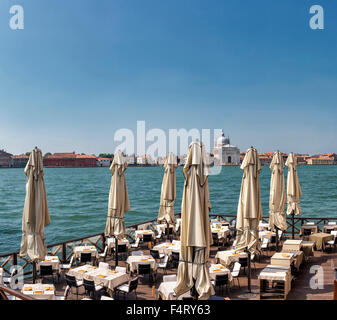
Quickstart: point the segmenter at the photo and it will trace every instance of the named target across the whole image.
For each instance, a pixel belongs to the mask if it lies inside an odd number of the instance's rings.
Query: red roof
[[[29,156],[25,155],[26,154],[23,154],[19,155],[15,155],[11,157],[14,159],[29,159]]]

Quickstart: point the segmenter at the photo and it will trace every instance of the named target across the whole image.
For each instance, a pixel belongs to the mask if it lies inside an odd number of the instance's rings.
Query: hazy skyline
[[[331,0],[319,0],[315,3],[287,0],[282,1],[204,0],[167,1],[149,0],[54,1],[38,0],[2,0],[0,6],[0,147],[15,155],[29,151],[36,145],[44,152],[112,153],[116,145],[113,141],[115,130],[126,128],[136,131],[137,120],[145,120],[147,129],[222,129],[243,152],[252,145],[261,153],[278,149],[286,153],[290,152],[314,154],[337,151],[337,45],[336,41],[337,23],[337,4]],[[309,26],[310,15],[309,10],[312,4],[320,4],[324,8],[325,30],[311,30]],[[14,4],[22,5],[25,13],[24,30],[10,30],[8,23],[10,18],[9,9]]]

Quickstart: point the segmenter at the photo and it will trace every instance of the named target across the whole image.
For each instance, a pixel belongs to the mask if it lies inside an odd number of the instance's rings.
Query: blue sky
[[[80,0],[0,0],[0,147],[14,154],[25,152],[37,145],[45,152],[61,152],[72,151],[89,153],[114,152],[113,136],[116,130],[122,128],[136,129],[136,120],[145,120],[147,129],[192,128],[222,128],[242,151],[253,145],[261,152],[279,150],[286,152],[310,153],[337,152],[337,42],[337,3],[333,0],[272,0],[208,0],[102,0],[98,1]],[[9,9],[14,4],[22,5],[25,13],[25,30],[10,30],[8,23],[10,18]],[[319,4],[324,8],[325,30],[310,30],[310,5]]]

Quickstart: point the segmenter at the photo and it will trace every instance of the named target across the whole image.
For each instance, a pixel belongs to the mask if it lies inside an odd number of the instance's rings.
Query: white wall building
[[[113,159],[109,158],[105,158],[99,157],[96,162],[98,167],[110,167],[111,164]]]
[[[213,151],[214,159],[214,163],[218,165],[239,165],[240,163],[240,149],[235,146],[231,145],[229,137],[225,137],[224,133],[222,133],[222,136],[218,138],[215,144]]]

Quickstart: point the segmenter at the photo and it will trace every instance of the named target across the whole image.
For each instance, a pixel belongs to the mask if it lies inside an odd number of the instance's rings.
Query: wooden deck
[[[333,300],[334,266],[337,266],[337,253],[331,252],[332,253],[315,251],[313,256],[307,262],[303,261],[301,268],[299,273],[295,275],[295,280],[293,281],[291,290],[286,300]],[[256,268],[252,273],[251,290],[256,295],[247,296],[247,276],[242,272],[239,278],[241,288],[238,287],[236,280],[234,285],[230,290],[229,294],[222,295],[218,293],[216,294],[224,297],[228,297],[232,300],[259,300],[259,283],[258,276],[260,272],[266,265],[270,263],[270,258],[274,253],[274,251],[269,251],[268,256],[262,257],[260,263],[258,260],[255,264]],[[156,283],[149,283],[147,277],[143,284],[141,279],[137,289],[138,300],[154,300],[158,299],[158,294],[152,295],[152,285],[157,289],[162,281],[162,272],[158,271]],[[310,285],[310,281],[315,274],[309,272],[313,266],[319,266],[323,268],[324,272],[324,286],[320,289],[311,289]],[[66,286],[63,278],[60,278],[60,282],[55,284],[57,290],[56,295],[62,296]],[[218,247],[211,247],[210,263],[215,263],[215,257]],[[177,268],[167,269],[167,274],[177,274]],[[66,300],[77,300],[76,295],[69,293]],[[108,256],[106,260],[113,268],[115,263],[112,258]],[[81,294],[78,299],[85,298],[83,287],[79,291]],[[119,266],[126,266],[125,261],[119,261]],[[139,249],[149,254],[149,250],[141,248]],[[132,294],[126,299],[134,299],[134,295]],[[232,248],[229,244],[228,249]],[[44,281],[47,283],[47,279]]]

